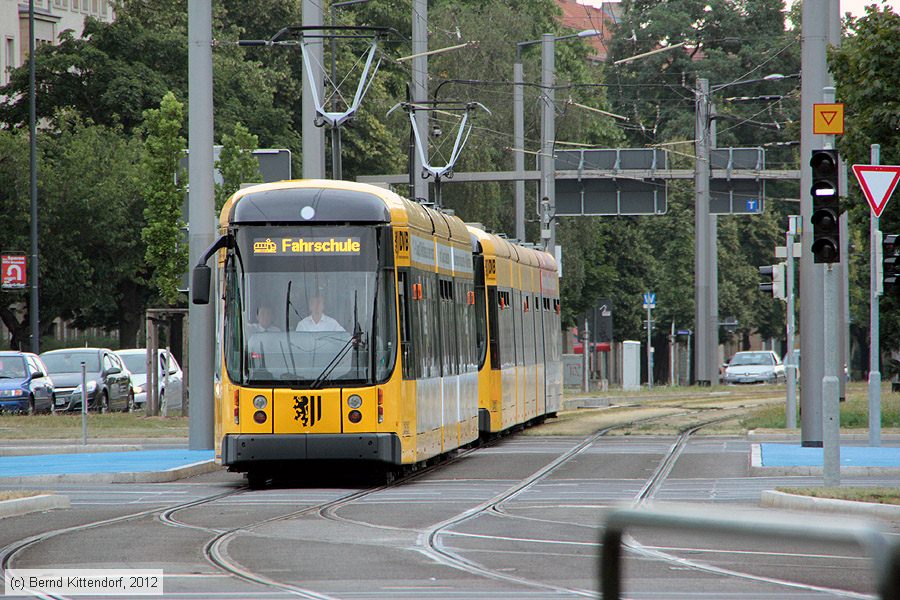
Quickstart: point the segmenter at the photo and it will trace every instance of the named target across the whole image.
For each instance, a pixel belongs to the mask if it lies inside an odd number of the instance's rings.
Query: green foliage
[[[842,161],[848,164],[870,164],[870,144],[881,144],[881,164],[900,164],[900,97],[897,93],[896,76],[900,66],[900,16],[889,7],[878,8],[874,5],[867,7],[865,16],[847,19],[841,46],[829,51],[829,67],[835,79],[838,101],[845,103],[845,134],[838,139],[838,147]],[[869,317],[869,235],[870,210],[852,174],[848,183],[850,206],[848,213],[851,232],[851,313],[852,329],[861,345],[865,346]],[[895,297],[885,296],[881,302],[881,345],[884,350],[900,348],[900,304]],[[885,233],[900,233],[900,211],[896,194],[882,215],[880,225]]]
[[[717,146],[753,147],[772,141],[795,139],[794,123],[799,112],[795,87],[798,80],[741,82],[760,79],[771,73],[792,74],[800,71],[798,34],[785,28],[782,0],[717,0],[710,2],[695,0],[624,0],[625,13],[612,36],[610,62],[683,42],[685,46],[620,65],[607,64],[605,74],[612,111],[630,117],[621,127],[628,147],[662,144],[673,150],[669,155],[671,168],[693,168],[695,82],[698,77],[708,78],[714,90],[710,100],[717,106]],[[616,299],[616,336],[634,338],[641,333],[640,293],[649,290],[658,292],[657,322],[675,322],[677,327],[690,327],[694,319],[694,185],[671,181],[668,186],[669,207],[667,216],[629,219],[637,245],[629,246],[615,262],[623,284],[611,286],[611,295]],[[773,263],[772,248],[783,241],[782,234],[788,209],[770,197],[796,197],[797,184],[768,184],[766,214],[755,216],[718,216],[718,264],[719,316],[735,316],[741,324],[737,336],[757,331],[764,336],[779,336],[783,328],[783,305],[778,301],[763,296],[757,290],[757,266]],[[767,149],[766,163],[769,168],[795,168],[797,158],[786,151]],[[728,95],[752,96],[782,94],[785,99],[768,104],[724,102]],[[758,126],[776,122],[781,131]],[[685,139],[685,144],[670,144]]]
[[[186,142],[180,133],[184,116],[184,108],[171,91],[162,98],[159,109],[148,109],[144,115],[144,129],[146,136],[141,162],[142,191],[146,201],[145,215],[146,223],[140,236],[146,245],[145,259],[152,270],[151,282],[163,300],[171,305],[179,301],[180,297],[177,288],[180,278],[187,268],[187,248],[181,243],[184,224],[181,218],[181,207],[184,196],[183,182],[186,176],[179,167],[179,160]]]
[[[40,292],[42,334],[46,335],[56,317],[72,320],[77,327],[121,328],[124,340],[133,338],[141,315],[134,315],[134,306],[141,306],[145,300],[143,253],[140,237],[142,204],[137,188],[138,144],[124,136],[120,130],[92,124],[69,112],[55,115],[58,130],[41,130],[38,137]],[[0,131],[0,200],[5,209],[0,214],[0,245],[5,248],[26,250],[29,246],[28,135],[19,131]],[[0,317],[13,334],[12,347],[26,343],[28,315],[18,316],[13,307],[22,297],[7,295],[0,309]]]
[[[242,183],[258,183],[262,182],[258,161],[251,153],[258,148],[258,138],[239,122],[235,124],[233,135],[223,134],[223,143],[221,152],[215,166],[221,174],[224,183],[215,185],[216,205],[217,212],[221,209],[227,199],[239,189]]]

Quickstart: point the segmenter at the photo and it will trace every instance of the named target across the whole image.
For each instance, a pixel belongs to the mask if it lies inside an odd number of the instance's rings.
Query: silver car
[[[161,407],[164,401],[168,401],[169,405],[180,405],[182,393],[183,373],[174,356],[168,353],[169,362],[168,387],[166,373],[166,357],[167,353],[165,349],[158,349],[158,384]],[[132,375],[132,383],[135,407],[142,407],[146,402],[148,397],[147,390],[147,349],[128,349],[117,351],[117,355],[121,358]]]
[[[777,383],[783,383],[786,378],[784,366],[778,355],[772,351],[767,350],[763,351],[746,351],[735,353],[725,370],[723,380],[725,384]]]

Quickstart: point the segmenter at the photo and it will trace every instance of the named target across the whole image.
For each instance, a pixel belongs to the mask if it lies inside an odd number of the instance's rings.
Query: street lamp
[[[552,219],[552,215],[555,210],[555,167],[553,155],[553,146],[555,135],[555,42],[570,39],[592,37],[602,33],[595,29],[586,29],[576,33],[557,37],[549,33],[543,34],[542,39],[517,42],[513,76],[514,90],[514,168],[516,173],[515,192],[515,238],[525,241],[525,192],[524,173],[525,167],[524,144],[524,81],[521,54],[523,48],[538,44],[542,46],[542,69],[541,86],[545,95],[542,110],[540,164],[540,198],[548,203],[551,217],[546,247],[552,252],[555,247],[555,223]]]
[[[696,93],[695,150],[696,157],[695,178],[695,350],[696,381],[714,386],[719,382],[718,329],[717,215],[709,213],[710,195],[710,152],[716,146],[715,131],[715,108],[711,101],[711,94],[733,86],[797,78],[800,74],[786,75],[775,73],[756,79],[735,81],[711,87],[707,79],[698,79]]]

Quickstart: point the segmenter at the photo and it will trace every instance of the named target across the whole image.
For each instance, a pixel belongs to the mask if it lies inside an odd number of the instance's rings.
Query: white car
[[[158,385],[160,397],[160,407],[166,401],[171,406],[180,406],[182,393],[183,379],[183,373],[174,356],[168,353],[169,361],[168,388],[166,384],[166,359],[167,351],[163,349],[158,349]],[[127,349],[116,352],[131,373],[132,384],[134,395],[134,403],[136,407],[145,405],[148,397],[147,390],[147,349]]]
[[[783,383],[786,378],[784,365],[778,355],[772,351],[766,350],[764,351],[749,351],[737,352],[732,358],[725,370],[723,380],[725,384],[776,383]]]

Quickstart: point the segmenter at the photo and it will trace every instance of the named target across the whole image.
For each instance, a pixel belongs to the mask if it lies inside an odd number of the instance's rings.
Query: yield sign
[[[900,180],[900,166],[884,165],[853,165],[852,169],[859,183],[875,217],[880,217],[887,203]]]

